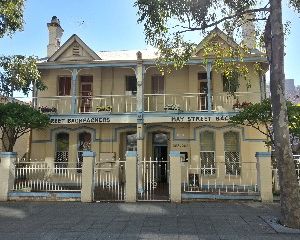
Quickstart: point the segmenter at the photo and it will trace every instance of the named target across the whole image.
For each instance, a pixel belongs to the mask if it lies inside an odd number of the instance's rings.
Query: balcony
[[[84,114],[93,113],[101,114],[106,113],[118,114],[123,113],[132,113],[136,112],[137,102],[137,97],[134,95],[102,95],[100,96],[76,96],[74,99],[70,96],[41,97],[33,98],[36,108],[46,113],[55,115],[64,114],[72,114],[72,101],[74,101],[76,112]],[[144,112],[164,112],[169,110],[173,110],[178,112],[189,112],[193,113],[200,112],[208,112],[208,96],[204,93],[184,93],[182,94],[144,94]],[[237,101],[241,102],[249,102],[256,103],[261,101],[261,93],[257,92],[236,92],[235,96],[229,95],[226,93],[217,93],[212,95],[211,100],[211,110],[215,112],[233,112],[233,106]],[[170,106],[175,106],[175,109],[170,108]]]

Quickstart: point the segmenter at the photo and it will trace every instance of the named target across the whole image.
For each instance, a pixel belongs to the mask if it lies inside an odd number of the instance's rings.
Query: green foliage
[[[1,38],[6,35],[11,36],[14,32],[23,30],[23,22],[24,24],[23,17],[23,13],[25,0],[0,0],[0,38]]]
[[[147,43],[159,49],[158,67],[162,69],[166,67],[169,71],[171,63],[175,69],[181,68],[195,53],[196,45],[188,40],[187,33],[197,31],[204,34],[221,24],[223,29],[232,39],[229,40],[233,42],[241,38],[242,33],[241,28],[242,24],[247,21],[255,21],[256,19],[265,20],[270,11],[266,6],[266,1],[244,0],[231,1],[227,0],[219,1],[221,0],[179,0],[175,1],[163,0],[137,0],[134,5],[138,7],[139,23],[144,23],[144,29]],[[213,59],[214,69],[219,72],[224,74],[230,79],[234,73],[237,73],[245,79],[247,87],[252,87],[248,77],[249,70],[243,63],[244,56],[251,54],[248,48],[243,44],[232,47],[225,47],[218,44],[211,44],[208,42],[204,47],[204,59]],[[246,14],[251,14],[250,18],[246,18]],[[235,35],[236,39],[233,39]]]
[[[30,131],[30,129],[39,129],[47,127],[50,124],[49,117],[46,115],[28,105],[16,103],[9,103],[3,104],[3,102],[0,106],[0,126],[1,138],[5,151],[13,151],[13,147],[17,139],[26,133]]]
[[[268,139],[266,142],[267,145],[274,145],[274,137],[272,125],[273,123],[273,118],[270,99],[264,99],[261,103],[249,104],[245,104],[235,116],[230,117],[229,123],[236,125],[240,125],[249,126],[254,128],[266,136]],[[299,141],[300,137],[300,106],[294,105],[290,102],[287,102],[288,117],[289,123],[289,127],[292,145],[295,141]]]
[[[31,91],[34,84],[38,90],[45,90],[46,87],[41,80],[40,72],[37,68],[36,63],[36,58],[32,57],[33,56],[28,57],[17,55],[12,56],[4,56],[0,57],[0,68],[4,69],[0,74],[0,94],[6,96],[10,96],[13,91],[22,91],[26,96]]]

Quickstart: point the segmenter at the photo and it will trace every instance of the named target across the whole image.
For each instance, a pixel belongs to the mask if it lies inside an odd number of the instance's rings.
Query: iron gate
[[[113,159],[108,161],[99,161],[95,163],[94,174],[94,182],[95,186],[94,193],[94,201],[125,201],[125,181],[126,183],[125,167],[126,161],[114,160]]]
[[[151,159],[153,158],[146,159],[146,158],[142,161],[138,161],[138,165],[137,169],[138,173],[137,190],[137,201],[169,201],[169,162],[159,159]]]

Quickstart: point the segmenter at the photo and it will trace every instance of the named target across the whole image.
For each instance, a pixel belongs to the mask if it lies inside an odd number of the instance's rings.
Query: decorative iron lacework
[[[240,157],[240,153],[238,152],[225,152],[225,164],[226,174],[229,175],[241,175],[241,170]]]
[[[212,175],[216,173],[215,158],[215,152],[213,151],[206,151],[208,152],[202,151],[204,152],[200,152],[201,168],[201,174],[204,175]]]

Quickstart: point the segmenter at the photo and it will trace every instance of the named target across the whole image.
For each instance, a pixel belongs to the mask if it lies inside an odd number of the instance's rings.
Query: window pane
[[[68,151],[69,149],[69,134],[67,133],[58,133],[56,137],[56,150],[59,151]]]
[[[152,93],[155,94],[163,94],[164,92],[164,76],[158,75],[154,75],[156,76],[152,76]]]
[[[126,76],[126,91],[133,91],[131,92],[136,93],[137,89],[137,80],[135,76]]]
[[[239,133],[230,131],[231,132],[226,132],[224,135],[224,141],[225,151],[228,152],[239,152]]]
[[[210,131],[205,131],[200,133],[200,150],[203,151],[215,151],[215,150],[214,133]]]
[[[71,89],[71,77],[69,76],[60,76],[58,79],[58,95],[61,96],[70,95]]]
[[[161,133],[156,133],[158,134],[154,134],[153,140],[153,144],[163,145],[167,145],[168,143],[168,138],[167,134]]]
[[[199,72],[198,75],[198,80],[207,80],[207,73],[205,72]]]
[[[233,80],[230,81],[224,74],[223,76],[223,92],[237,92],[237,89],[239,87],[232,82]]]

